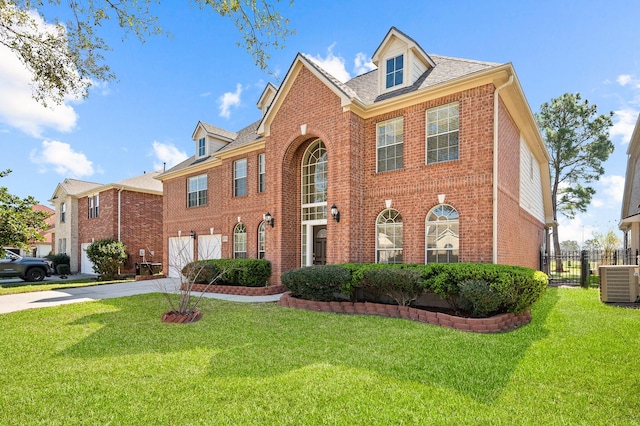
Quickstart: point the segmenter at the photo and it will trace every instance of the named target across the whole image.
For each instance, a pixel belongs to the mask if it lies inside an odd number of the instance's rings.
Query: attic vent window
[[[399,55],[399,56],[386,60],[386,88],[388,89],[403,84],[404,55]]]
[[[198,141],[198,157],[202,157],[205,156],[206,152],[206,139],[204,138],[200,138]]]

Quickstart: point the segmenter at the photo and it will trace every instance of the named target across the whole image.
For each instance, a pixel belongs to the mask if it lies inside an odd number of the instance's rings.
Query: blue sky
[[[46,206],[57,184],[68,177],[106,184],[171,165],[193,153],[192,133],[199,119],[234,132],[259,118],[256,102],[266,83],[280,84],[273,76],[259,70],[243,48],[236,46],[239,36],[232,23],[209,11],[202,11],[186,2],[166,2],[155,8],[160,24],[172,37],[155,36],[142,45],[134,36],[121,41],[121,34],[107,27],[103,35],[113,49],[105,56],[119,80],[93,88],[88,99],[70,101],[55,109],[46,109],[31,100],[29,82],[22,66],[4,48],[0,48],[0,171],[10,167],[14,173],[0,180],[0,184],[21,197],[32,195]],[[345,79],[368,70],[370,57],[392,25],[416,40],[427,53],[501,63],[512,62],[533,113],[537,112],[541,104],[567,92],[580,93],[603,112],[615,111],[611,137],[616,149],[605,166],[605,174],[596,185],[597,193],[587,212],[570,221],[561,220],[560,240],[584,241],[595,231],[617,230],[623,189],[627,146],[640,109],[640,4],[636,1],[588,1],[411,1],[393,4],[376,0],[336,1],[297,0],[290,9],[286,0],[282,10],[298,33],[287,40],[285,49],[272,52],[271,69],[282,79],[298,51],[310,55],[336,76]]]

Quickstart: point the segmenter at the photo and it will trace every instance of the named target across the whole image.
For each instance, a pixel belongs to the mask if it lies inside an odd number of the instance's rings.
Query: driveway
[[[104,299],[122,297],[163,291],[165,289],[176,289],[175,279],[167,278],[154,280],[146,280],[122,283],[101,285],[36,292],[0,296],[0,314],[29,309],[92,301]],[[237,302],[273,302],[278,301],[281,295],[259,296],[243,296],[213,293],[204,293],[205,297]],[[202,293],[191,292],[196,296]]]

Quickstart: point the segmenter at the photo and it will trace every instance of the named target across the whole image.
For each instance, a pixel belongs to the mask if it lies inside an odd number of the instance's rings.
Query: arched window
[[[243,223],[239,223],[234,227],[233,242],[234,258],[247,258],[246,228]]]
[[[326,149],[322,141],[319,139],[309,146],[305,153],[303,161],[302,180],[302,196],[303,220],[326,219],[326,211],[328,172],[327,169],[328,158]]]
[[[262,221],[259,226],[258,229],[258,243],[257,245],[258,249],[257,258],[260,259],[264,259],[265,255],[265,250],[266,228],[265,224],[266,225],[264,221]]]
[[[459,260],[459,219],[457,210],[450,205],[442,204],[433,208],[428,214],[426,218],[426,250],[425,263],[457,263]]]
[[[402,246],[402,218],[399,212],[394,209],[386,209],[379,214],[376,221],[376,263],[403,263]]]

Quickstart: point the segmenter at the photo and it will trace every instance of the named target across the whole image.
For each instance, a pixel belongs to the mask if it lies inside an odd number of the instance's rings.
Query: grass
[[[71,278],[69,279],[54,281],[30,282],[19,281],[7,282],[9,280],[0,280],[0,296],[4,295],[53,290],[68,288],[82,287],[115,283],[130,282],[134,280],[121,280],[99,281],[95,278],[89,278],[75,279]]]
[[[366,316],[339,315],[282,308],[274,304],[244,304],[208,299],[202,301],[203,320],[189,325],[164,324],[158,319],[167,306],[159,293],[24,311],[0,315],[0,347],[3,355],[0,367],[0,425],[88,425],[99,424],[156,425],[190,424],[389,425],[393,424],[482,425],[580,424],[589,425],[639,424],[640,420],[640,373],[637,368],[640,351],[640,311],[600,304],[597,290],[550,288],[533,310],[533,323],[509,333],[489,335],[473,334],[405,320]]]

